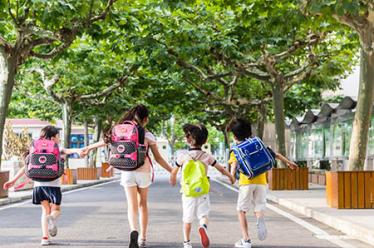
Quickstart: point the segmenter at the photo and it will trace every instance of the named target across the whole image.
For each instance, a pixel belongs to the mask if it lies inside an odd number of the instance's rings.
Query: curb
[[[351,222],[338,217],[335,217],[321,212],[294,202],[280,198],[275,196],[268,192],[267,197],[268,200],[288,209],[293,211],[306,217],[311,218],[320,222],[337,230],[342,232],[352,238],[359,240],[368,244],[374,244],[374,230],[367,229],[360,226]]]
[[[63,192],[65,192],[81,188],[89,187],[90,186],[102,184],[107,182],[114,181],[118,179],[117,177],[112,177],[114,178],[96,180],[94,181],[84,182],[79,184],[69,185],[65,185],[67,186],[62,185],[61,190]],[[12,197],[8,198],[0,199],[0,206],[3,206],[12,204],[17,203],[22,201],[27,200],[32,198],[32,192],[30,191],[27,195],[21,196]]]
[[[374,230],[367,229],[360,226],[349,221],[320,212],[313,209],[297,203],[284,199],[278,197],[272,194],[271,195],[271,191],[267,191],[267,200],[268,200],[279,205],[304,216],[313,219],[337,230],[342,232],[348,236],[361,241],[370,245],[374,244]],[[238,185],[231,185],[226,181],[218,177],[216,179],[225,184],[238,188]]]

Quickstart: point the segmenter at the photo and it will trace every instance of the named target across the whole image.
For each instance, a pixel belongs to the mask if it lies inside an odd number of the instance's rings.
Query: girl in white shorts
[[[144,164],[144,165],[133,171],[121,171],[121,185],[124,187],[126,195],[128,207],[128,219],[131,230],[129,248],[139,248],[137,247],[146,248],[146,238],[148,222],[148,208],[147,204],[148,194],[148,189],[152,182],[152,175],[151,162],[147,153]],[[118,124],[124,123],[126,121],[133,121],[142,126],[145,127],[148,122],[148,109],[143,105],[137,105],[127,112],[124,115],[118,122]],[[146,130],[145,135],[145,145],[147,149],[151,151],[158,164],[171,173],[172,168],[163,158],[158,149],[156,139],[153,134]],[[105,135],[104,140],[86,147],[80,156],[86,156],[91,149],[106,146],[111,140],[111,130]],[[138,231],[138,220],[140,216],[140,238]]]

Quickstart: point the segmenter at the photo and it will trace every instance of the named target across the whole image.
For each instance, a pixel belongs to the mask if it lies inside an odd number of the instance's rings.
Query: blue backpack
[[[253,138],[249,138],[237,145],[233,146],[233,151],[239,165],[238,168],[239,172],[245,175],[249,178],[253,178],[271,169],[275,164],[275,160],[274,156],[264,144],[260,138],[255,137]]]

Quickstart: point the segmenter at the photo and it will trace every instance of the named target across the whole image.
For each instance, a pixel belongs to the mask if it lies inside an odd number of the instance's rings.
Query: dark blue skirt
[[[56,205],[60,205],[61,203],[62,196],[61,192],[61,188],[59,187],[40,186],[38,187],[34,187],[33,190],[33,195],[32,200],[33,204],[39,205],[43,201],[48,201],[48,202]]]

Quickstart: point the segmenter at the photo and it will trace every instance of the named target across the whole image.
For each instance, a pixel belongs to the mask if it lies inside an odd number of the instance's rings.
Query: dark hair
[[[232,132],[236,138],[236,139],[240,141],[244,141],[245,139],[250,137],[252,136],[251,125],[249,122],[243,119],[233,119],[229,124],[227,130]]]
[[[54,137],[59,134],[59,129],[54,126],[50,125],[49,125],[47,126],[46,126],[41,130],[40,135],[40,139],[46,139],[51,140],[52,137]]]
[[[134,121],[138,123],[139,125],[143,126],[145,118],[149,117],[149,112],[147,107],[142,104],[140,104],[135,106],[126,112],[125,113],[119,120],[116,124],[122,124],[126,121]],[[104,137],[104,141],[105,143],[109,143],[111,142],[112,128],[114,127],[110,127],[109,129],[105,131]]]
[[[59,131],[60,129],[52,125],[47,125],[40,131],[40,135],[39,137],[40,139],[44,139],[51,140],[51,138],[56,137],[59,133]],[[30,152],[29,150],[26,151],[22,154],[24,155],[22,155],[25,160],[27,160],[27,158]],[[26,164],[29,162],[25,161]]]
[[[123,115],[120,119],[117,124],[121,124],[125,122],[126,121],[136,121],[139,125],[143,125],[143,122],[145,118],[149,116],[149,112],[147,107],[145,105],[141,104],[138,105],[132,108]]]
[[[199,147],[206,143],[208,136],[208,132],[207,128],[203,125],[202,124],[196,125],[190,124],[186,124],[183,126],[183,130],[186,136],[192,138],[193,142],[192,145],[196,146],[200,146]]]

